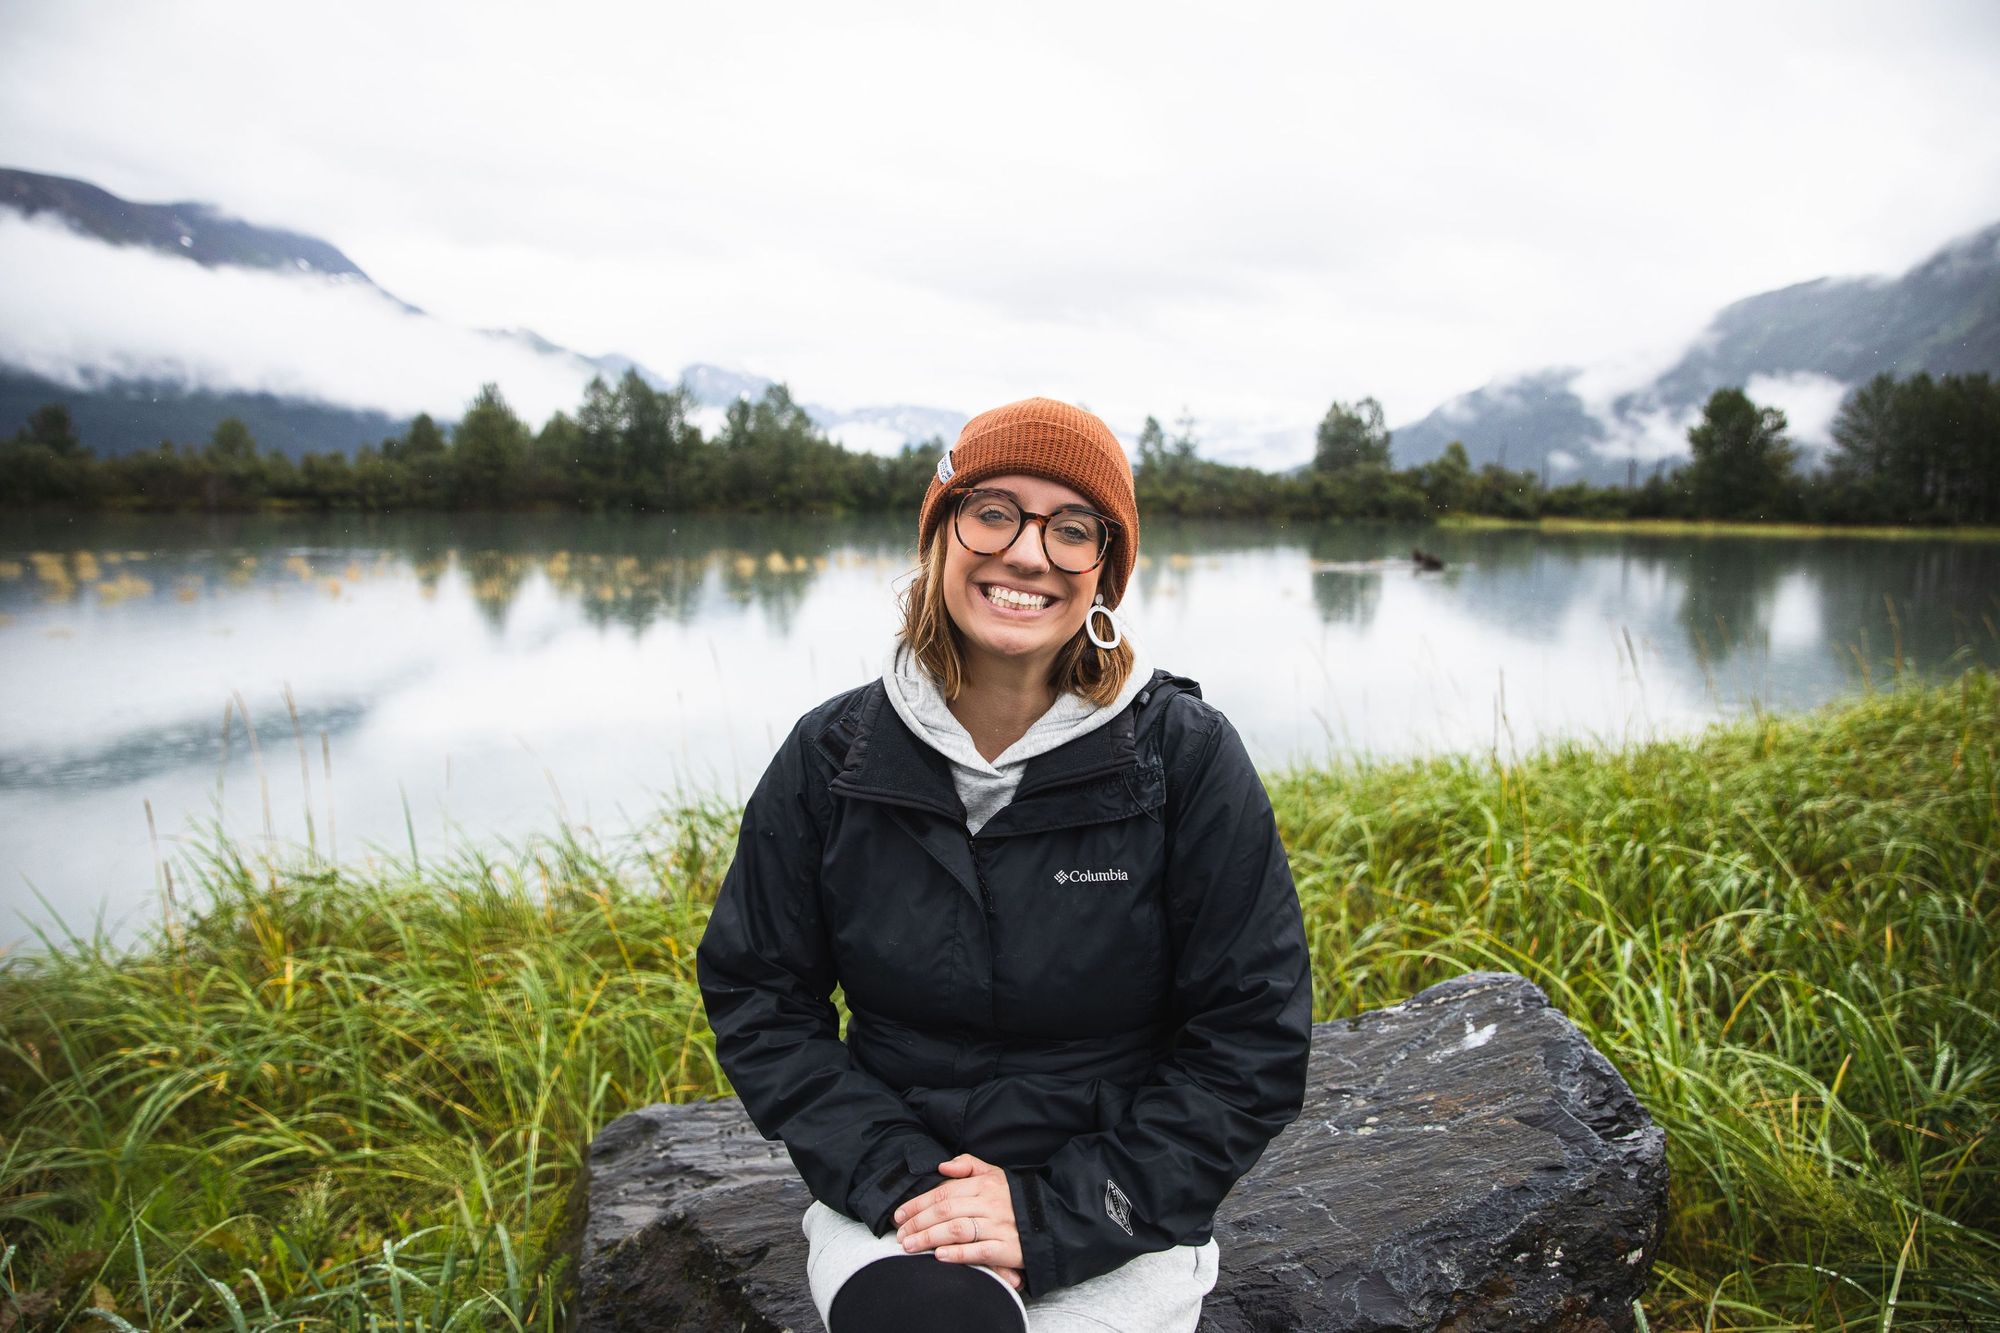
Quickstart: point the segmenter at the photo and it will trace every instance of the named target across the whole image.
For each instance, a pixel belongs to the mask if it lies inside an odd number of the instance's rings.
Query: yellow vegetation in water
[[[790,571],[790,563],[782,553],[773,550],[766,556],[765,567],[769,573],[782,574]]]
[[[40,582],[47,586],[45,601],[65,601],[73,597],[76,587],[63,557],[59,554],[43,552],[30,553],[30,561]]]
[[[149,596],[154,589],[151,582],[127,571],[122,571],[114,578],[98,582],[95,589],[99,605],[110,606],[129,599]]]
[[[561,583],[569,576],[571,557],[567,551],[557,551],[546,560],[545,569],[547,576],[552,582]]]
[[[88,551],[78,551],[73,558],[76,581],[88,583],[98,581],[103,575],[96,557]]]
[[[759,565],[754,558],[747,555],[737,555],[733,561],[734,571],[738,578],[745,580],[753,579]]]
[[[311,564],[303,556],[293,555],[284,560],[284,569],[297,577],[302,581],[309,582],[315,578],[315,573]]]
[[[10,560],[0,560],[0,580],[12,581],[20,578],[25,572],[25,566],[18,561]]]
[[[348,583],[358,583],[364,578],[365,573],[361,564],[358,560],[351,560],[343,572],[342,578]]]
[[[337,600],[341,597],[343,589],[342,581],[336,577],[327,577],[320,581],[321,588],[331,599]]]
[[[183,603],[190,603],[199,599],[204,587],[203,582],[198,577],[185,577],[178,581],[175,590],[176,599]]]

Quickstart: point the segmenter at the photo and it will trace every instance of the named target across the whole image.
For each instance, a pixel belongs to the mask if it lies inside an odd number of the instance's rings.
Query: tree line
[[[275,507],[332,510],[569,508],[594,511],[839,513],[904,510],[923,492],[944,445],[937,438],[886,456],[851,451],[827,439],[781,384],[730,405],[721,430],[710,439],[690,419],[692,399],[683,386],[661,391],[630,371],[614,385],[594,378],[575,413],[556,412],[537,432],[488,384],[449,430],[423,414],[402,434],[356,451],[290,457],[260,448],[240,419],[224,418],[207,442],[99,459],[79,440],[66,406],[44,405],[0,450],[0,497],[9,503],[160,511]],[[1736,519],[1931,524],[2000,523],[2000,386],[1985,374],[1896,378],[1885,374],[1848,394],[1823,466],[1803,471],[1783,413],[1731,387],[1715,391],[1689,434],[1690,458],[1671,470],[1657,467],[1641,486],[1545,485],[1534,471],[1471,465],[1462,443],[1454,442],[1436,459],[1397,470],[1381,407],[1373,398],[1334,402],[1317,428],[1312,463],[1280,474],[1201,458],[1194,419],[1183,416],[1174,435],[1149,416],[1139,438],[1135,474],[1142,513],[1192,516],[1421,519],[1442,516]]]
[[[1318,427],[1313,462],[1294,473],[1278,474],[1201,459],[1190,420],[1172,437],[1150,416],[1140,437],[1137,474],[1142,512],[1241,516],[1426,518],[1455,513],[1521,519],[1568,517],[1954,525],[2000,523],[2000,384],[1984,373],[1935,377],[1922,373],[1900,380],[1885,373],[1847,395],[1832,427],[1833,445],[1817,468],[1805,469],[1782,410],[1754,403],[1741,388],[1716,389],[1688,433],[1690,456],[1670,470],[1661,465],[1641,485],[1603,486],[1581,481],[1549,487],[1531,470],[1512,470],[1493,462],[1474,470],[1462,443],[1454,441],[1437,458],[1399,470],[1391,466],[1391,437],[1375,399],[1334,403]]]
[[[192,447],[163,442],[153,450],[98,460],[78,439],[66,407],[55,403],[36,410],[24,430],[0,447],[0,494],[16,502],[161,511],[277,507],[354,510],[474,510],[555,506],[589,510],[851,512],[902,506],[923,488],[935,465],[935,449],[913,444],[888,457],[850,451],[827,439],[781,385],[730,406],[721,431],[711,440],[690,419],[691,398],[682,387],[658,391],[630,371],[614,385],[593,378],[576,413],[555,412],[537,432],[527,424],[492,384],[484,387],[449,431],[425,413],[402,434],[353,452],[308,454],[297,460],[260,448],[240,419],[224,418],[206,443]]]

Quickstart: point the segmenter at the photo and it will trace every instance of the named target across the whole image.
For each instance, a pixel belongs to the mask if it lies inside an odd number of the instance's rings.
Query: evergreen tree
[[[243,421],[231,415],[218,422],[208,442],[201,451],[200,462],[205,474],[203,485],[204,505],[211,509],[236,509],[250,506],[272,492],[270,470],[258,456],[256,441]]]
[[[1415,469],[1417,485],[1424,494],[1432,510],[1436,512],[1454,512],[1470,508],[1474,499],[1475,485],[1466,450],[1462,442],[1453,439],[1440,457]]]
[[[80,445],[67,405],[52,402],[33,411],[25,428],[0,446],[0,502],[25,504],[82,502],[91,499],[102,486],[101,474],[89,452]]]
[[[595,508],[607,505],[618,488],[623,470],[621,457],[626,431],[625,409],[620,394],[614,393],[601,377],[594,377],[586,387],[584,399],[577,415],[573,458],[558,460],[565,470],[568,492],[584,505]]]
[[[421,413],[414,419],[404,439],[400,460],[404,469],[406,502],[416,507],[430,509],[442,508],[449,502],[451,487],[449,449],[445,434],[428,413]]]
[[[483,387],[452,434],[451,467],[454,500],[459,506],[502,505],[512,502],[529,450],[529,431],[501,395],[497,385],[489,383]]]
[[[1787,422],[1782,410],[1756,406],[1740,388],[1725,388],[1714,391],[1704,408],[1702,419],[1687,434],[1692,452],[1688,481],[1696,515],[1706,518],[1764,519],[1788,516],[1792,509],[1794,450],[1785,433]]]
[[[1385,427],[1382,407],[1373,397],[1366,397],[1351,405],[1335,400],[1317,429],[1314,469],[1322,473],[1336,473],[1358,466],[1373,466],[1387,469],[1390,464],[1391,434]]]
[[[36,409],[31,415],[22,439],[25,443],[45,448],[58,458],[73,458],[87,453],[82,448],[67,405],[62,403],[50,403]]]

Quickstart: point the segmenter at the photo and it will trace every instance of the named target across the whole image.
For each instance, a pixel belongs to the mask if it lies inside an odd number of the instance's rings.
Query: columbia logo
[[[1126,881],[1130,876],[1122,869],[1112,868],[1103,870],[1064,870],[1056,872],[1053,877],[1057,884],[1112,881]]]
[[[1114,1181],[1107,1178],[1105,1193],[1105,1206],[1108,1217],[1130,1237],[1133,1233],[1131,1222],[1131,1202]]]

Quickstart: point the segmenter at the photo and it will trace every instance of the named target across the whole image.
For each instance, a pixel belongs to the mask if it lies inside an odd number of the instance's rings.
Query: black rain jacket
[[[830,700],[798,722],[746,805],[737,849],[698,952],[698,974],[720,1061],[759,1131],[783,1142],[814,1197],[882,1234],[899,1204],[941,1182],[936,1166],[963,1151],[1007,1169],[1030,1293],[1038,1296],[1109,1271],[1138,1254],[1206,1240],[1219,1202],[1301,1107],[1310,1036],[1310,977],[1300,908],[1267,796],[1235,730],[1190,681],[1157,672],[1128,708],[1099,729],[1030,760],[1014,799],[972,838],[945,759],[905,727],[878,681]],[[838,984],[852,1016],[843,1042],[830,996]]]

